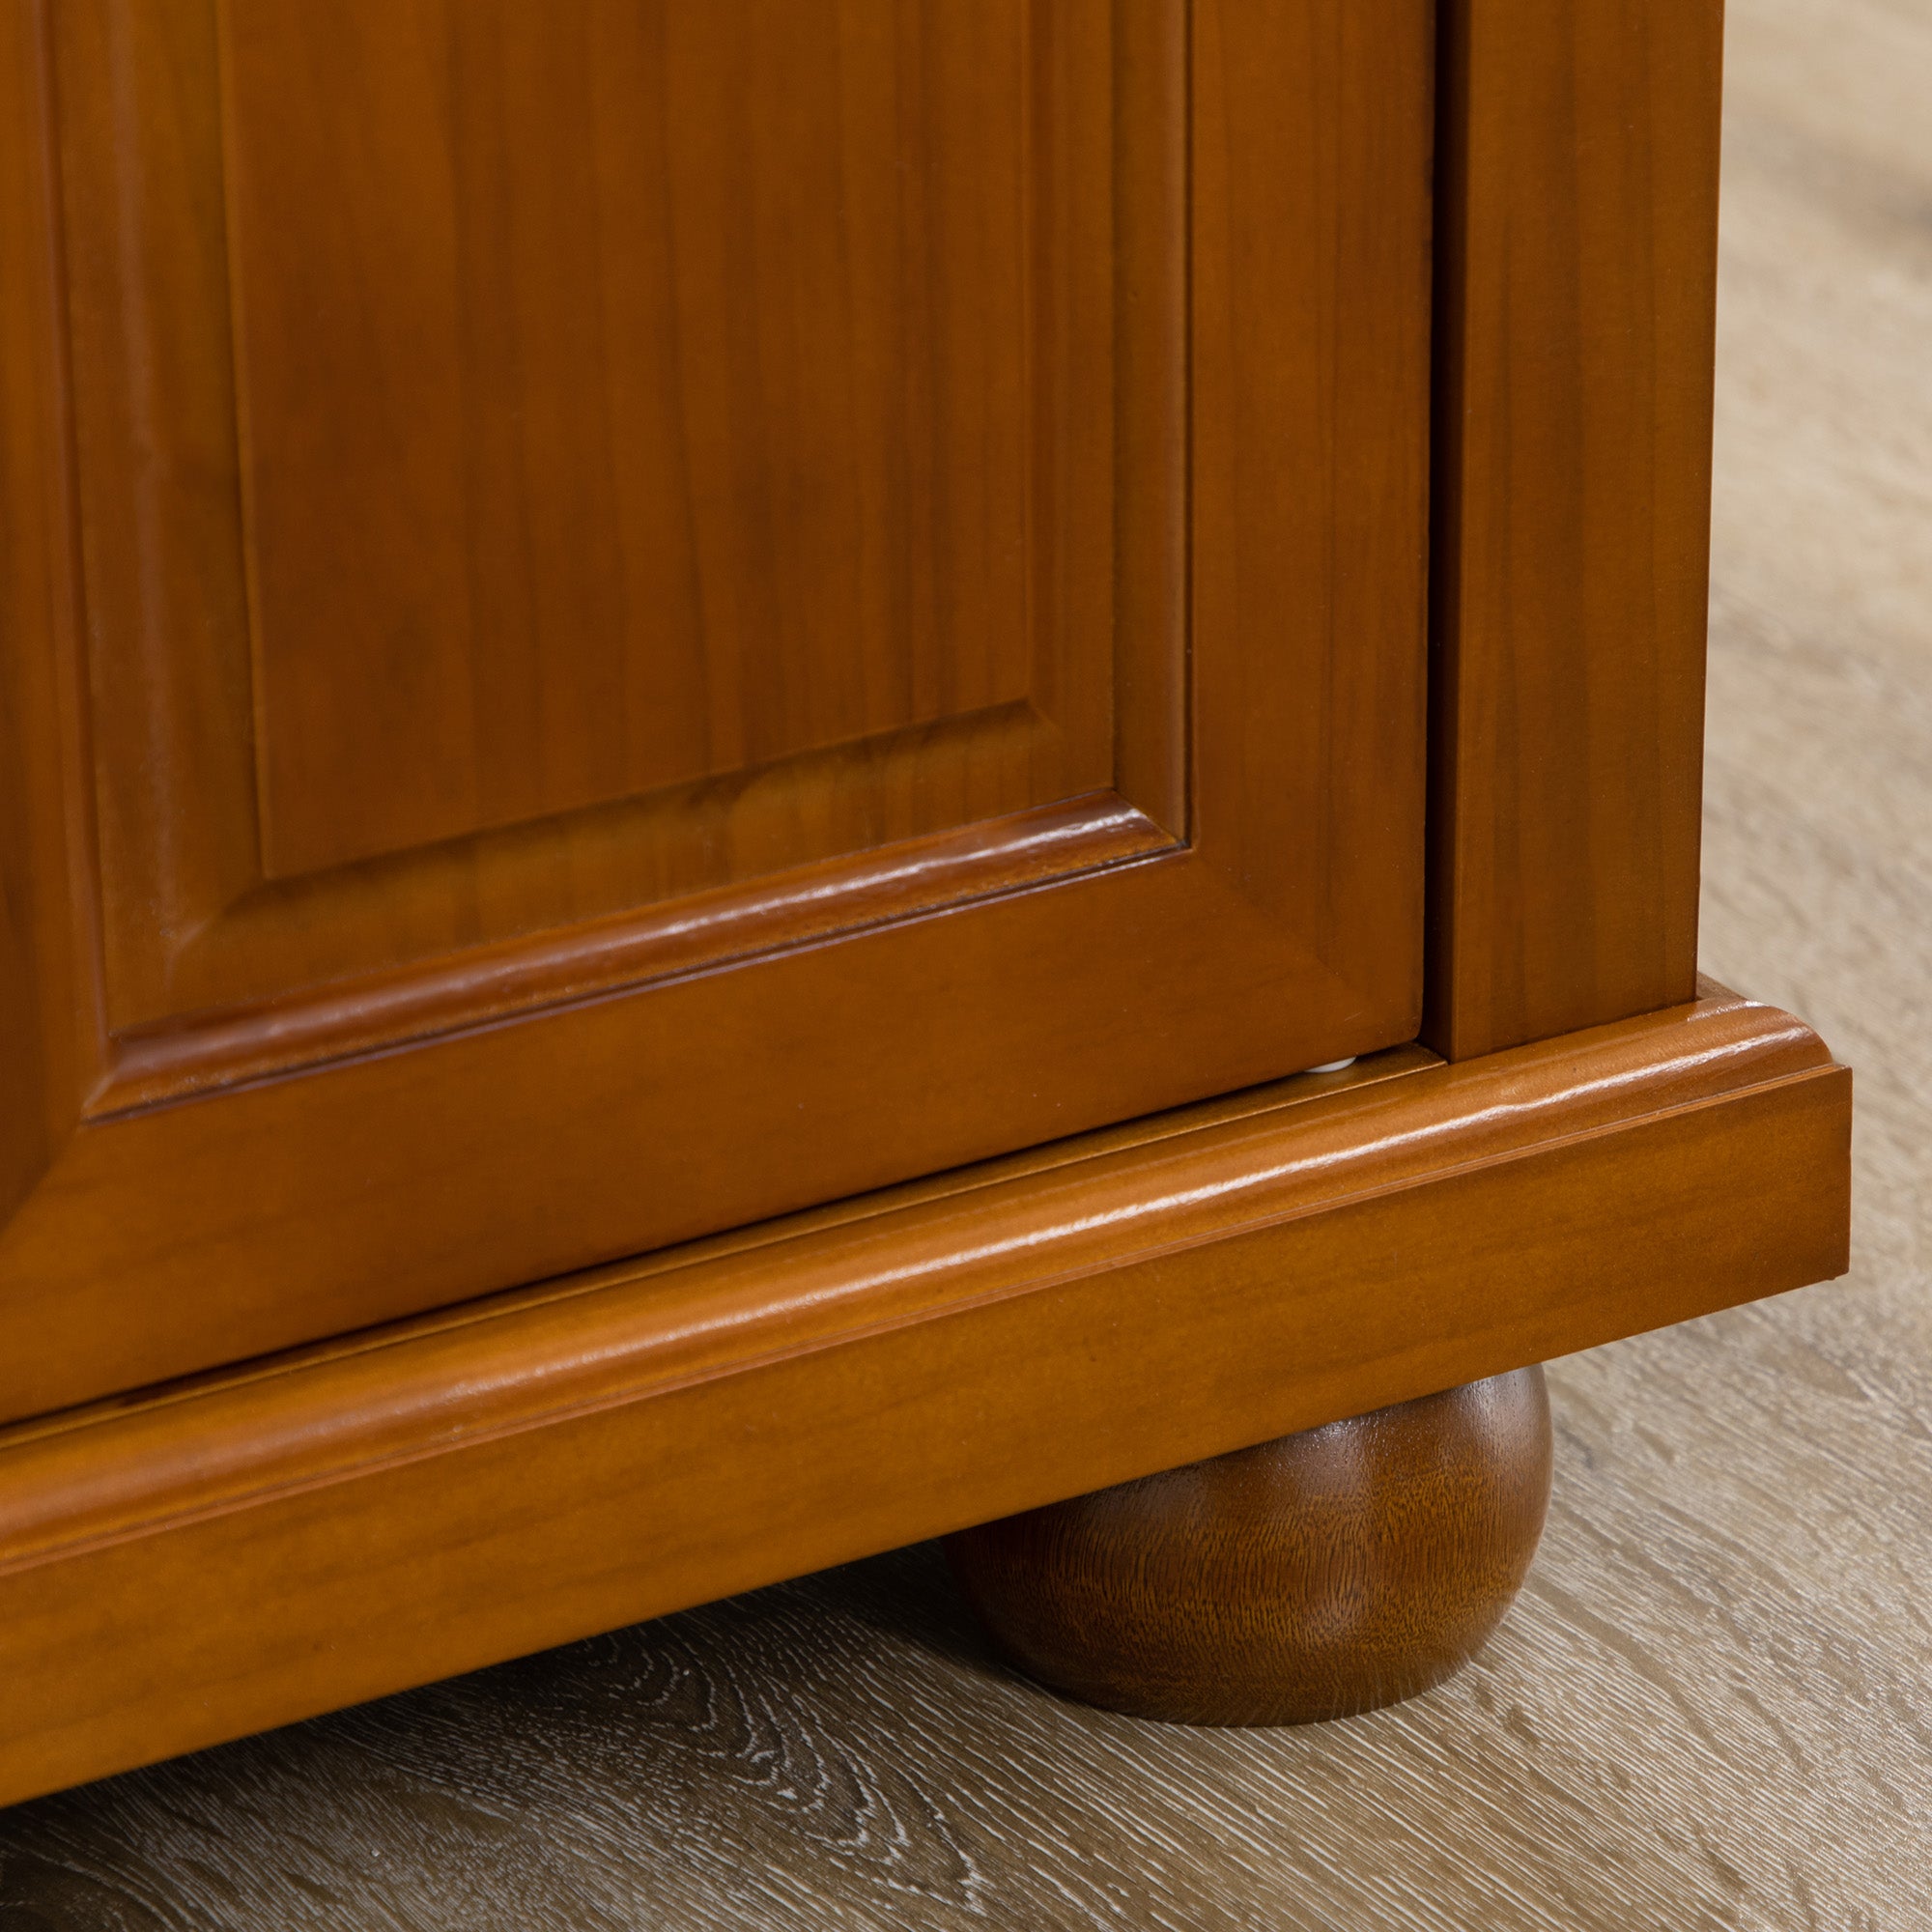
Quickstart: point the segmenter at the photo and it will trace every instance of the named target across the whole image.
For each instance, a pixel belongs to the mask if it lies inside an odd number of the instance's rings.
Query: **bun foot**
[[[1359,1714],[1413,1696],[1449,1678],[1479,1649],[1518,1592],[1541,1536],[1551,1482],[1551,1432],[1543,1370],[1533,1366],[959,1532],[945,1548],[963,1592],[997,1642],[1027,1674],[1087,1702],[1145,1717],[1217,1726],[1299,1723]]]

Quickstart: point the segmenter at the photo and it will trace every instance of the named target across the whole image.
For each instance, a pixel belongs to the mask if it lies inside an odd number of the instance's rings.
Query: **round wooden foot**
[[[1552,1436],[1542,1368],[1514,1372],[961,1532],[946,1541],[961,1589],[999,1643],[1027,1673],[1089,1702],[1137,1715],[1205,1724],[1297,1723],[1361,1713],[1417,1694],[1454,1674],[1491,1634],[1520,1585],[1542,1531],[1550,1487]]]

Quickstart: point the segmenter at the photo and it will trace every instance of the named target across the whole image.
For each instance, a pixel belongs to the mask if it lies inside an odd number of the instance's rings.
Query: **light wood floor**
[[[1849,1280],[1553,1366],[1560,1467],[1548,1537],[1523,1600],[1479,1663],[1446,1690],[1401,1710],[1313,1731],[1217,1735],[1153,1726],[1071,1708],[1012,1681],[968,1629],[931,1550],[903,1551],[0,1815],[0,1931],[536,1932],[538,1928],[1932,1928],[1932,0],[1732,0],[1704,959],[1716,976],[1805,1012],[1859,1070],[1857,1268]]]

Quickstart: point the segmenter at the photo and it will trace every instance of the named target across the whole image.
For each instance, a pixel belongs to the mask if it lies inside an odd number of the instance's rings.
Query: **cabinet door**
[[[1412,1037],[1420,996],[1431,29],[1418,0],[45,0],[11,10],[0,45],[5,372],[5,1072],[17,1103],[0,1140],[0,1414],[21,1414],[584,1266]]]

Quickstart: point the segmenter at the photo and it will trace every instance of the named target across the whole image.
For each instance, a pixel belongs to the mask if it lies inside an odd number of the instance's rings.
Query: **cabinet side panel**
[[[1587,0],[1552,9],[1522,0],[1452,0],[1443,13],[1438,212],[1430,980],[1424,1038],[1446,1058],[1463,1059],[1690,999],[1694,987],[1708,546],[1721,40],[1721,0]]]

